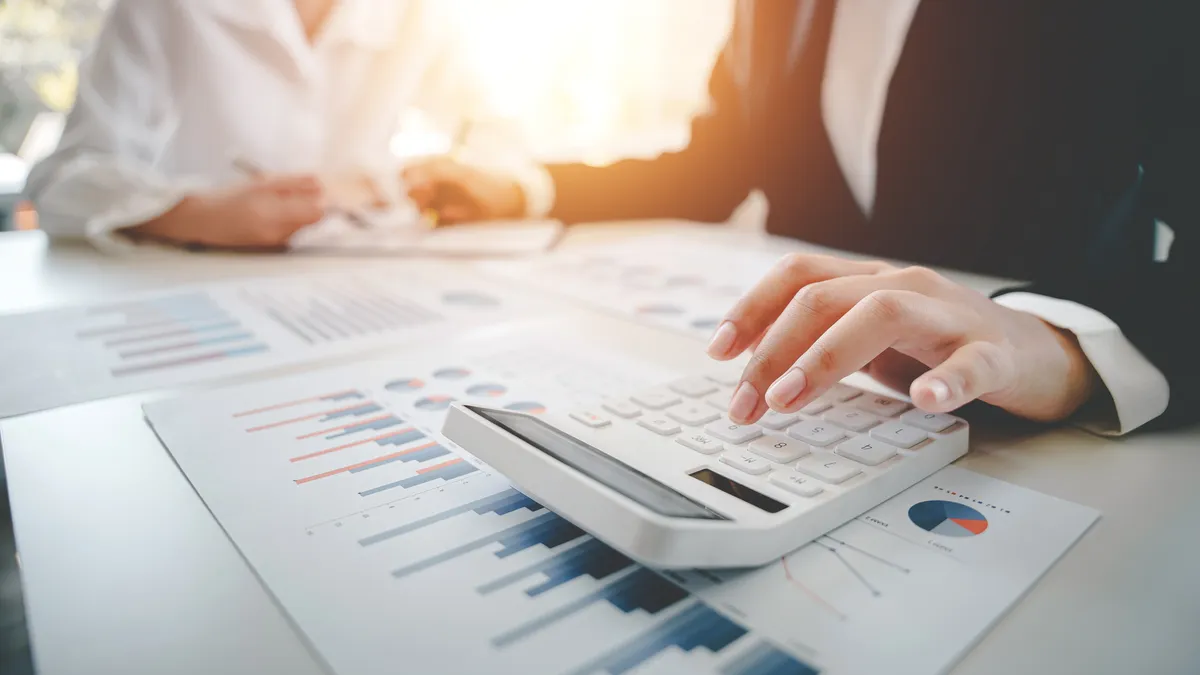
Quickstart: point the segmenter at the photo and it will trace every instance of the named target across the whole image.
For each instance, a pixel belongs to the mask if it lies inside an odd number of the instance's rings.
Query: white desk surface
[[[140,416],[141,396],[128,396],[6,420],[0,427],[36,662],[44,674],[268,674],[309,675],[323,672],[304,642],[214,520]],[[1200,430],[1135,435],[1119,440],[1098,439],[1075,429],[1012,428],[975,434],[972,453],[960,462],[968,468],[1101,510],[1104,518],[959,665],[955,673],[1200,673],[1200,583],[1195,572],[1200,555]],[[209,281],[231,276],[279,274],[344,265],[346,261],[242,256],[159,255],[129,259],[106,258],[82,245],[50,246],[39,233],[0,234],[0,312],[19,311],[175,284]],[[567,241],[567,245],[586,245],[586,232]],[[356,265],[388,265],[390,260],[355,261]]]

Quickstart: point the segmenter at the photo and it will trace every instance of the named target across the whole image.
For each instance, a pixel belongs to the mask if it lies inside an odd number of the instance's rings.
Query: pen
[[[351,224],[360,229],[369,229],[370,225],[362,215],[351,209],[339,207],[328,207],[325,211],[329,214],[340,215],[347,219]],[[238,157],[231,160],[235,169],[250,177],[259,178],[263,177],[265,173],[260,167],[245,158]]]

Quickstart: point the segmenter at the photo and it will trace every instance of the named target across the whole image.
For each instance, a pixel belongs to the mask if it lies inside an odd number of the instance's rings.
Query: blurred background
[[[601,165],[625,157],[647,157],[687,144],[689,120],[706,106],[707,75],[732,24],[733,0],[432,0],[450,10],[460,67],[473,84],[462,101],[448,101],[447,111],[412,110],[401,119],[391,149],[401,158],[445,151],[465,118],[469,120],[473,134],[491,129],[538,160],[578,160]],[[75,95],[78,63],[97,32],[111,0],[0,0],[0,229],[36,228],[36,217],[18,199],[29,166],[54,149]]]

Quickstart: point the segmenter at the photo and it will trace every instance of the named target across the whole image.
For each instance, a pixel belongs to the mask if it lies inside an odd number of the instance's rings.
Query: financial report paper
[[[407,262],[389,274],[350,273],[212,284],[0,318],[0,418],[111,396],[224,378],[308,360],[354,353],[396,345],[436,327],[461,327],[504,320],[531,310],[536,305],[517,292],[506,291],[455,266]]]
[[[329,667],[340,675],[482,672],[572,673],[710,673],[752,675],[946,672],[1054,564],[1099,516],[1095,511],[954,467],[945,470],[773,564],[750,571],[659,572],[641,567],[512,488],[504,477],[436,433],[452,401],[474,402],[537,414],[549,408],[572,408],[685,374],[689,363],[675,341],[648,353],[626,347],[655,341],[644,332],[580,328],[574,343],[546,339],[556,329],[549,323],[522,331],[470,331],[397,357],[147,404],[147,418],[227,533]]]

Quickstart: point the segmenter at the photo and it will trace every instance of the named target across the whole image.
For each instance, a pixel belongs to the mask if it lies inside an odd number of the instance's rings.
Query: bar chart
[[[443,316],[381,285],[368,283],[357,279],[339,279],[312,286],[245,289],[241,291],[242,298],[302,342],[311,345],[348,340],[443,321]]]
[[[196,292],[145,300],[97,306],[87,309],[85,322],[75,333],[75,338],[84,343],[101,347],[109,356],[110,374],[117,378],[146,374],[204,364],[267,352],[269,347],[204,293]]]
[[[414,356],[411,361],[344,368],[346,374],[296,386],[289,383],[250,385],[219,402],[223,415],[204,419],[204,406],[182,406],[174,414],[197,418],[196,424],[212,431],[226,463],[217,468],[210,453],[177,450],[181,442],[194,442],[194,434],[163,432],[164,439],[187,467],[198,461],[214,469],[210,481],[220,481],[219,494],[230,495],[230,464],[255,474],[238,480],[246,506],[227,509],[215,504],[214,512],[233,519],[229,532],[240,541],[259,531],[245,547],[248,559],[272,560],[309,578],[299,587],[278,579],[267,580],[339,675],[374,675],[402,656],[415,672],[646,673],[728,673],[732,675],[805,675],[816,671],[737,618],[725,614],[682,585],[639,565],[511,486],[500,475],[435,433],[451,400],[487,400],[487,404],[538,413],[568,398],[560,388],[572,385],[572,396],[592,385],[604,391],[619,375],[602,362],[591,363],[603,376],[590,379],[582,369],[532,385],[516,372],[520,358],[429,360]],[[332,624],[304,613],[319,593],[342,619]],[[404,637],[361,642],[380,625],[404,625]],[[283,521],[295,513],[312,513],[303,522]],[[452,638],[436,627],[461,626]],[[546,363],[546,353],[529,355],[530,362]],[[261,508],[267,497],[287,507]]]

